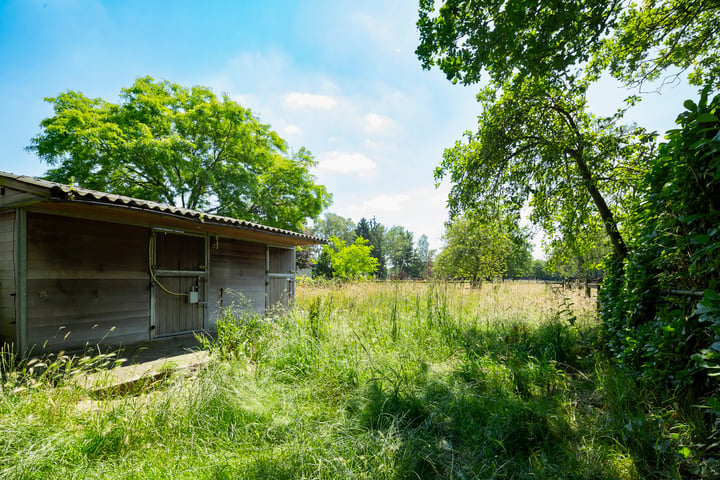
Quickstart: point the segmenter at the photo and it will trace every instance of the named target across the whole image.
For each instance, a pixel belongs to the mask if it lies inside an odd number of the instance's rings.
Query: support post
[[[15,303],[16,339],[18,349],[17,353],[22,357],[26,356],[28,352],[27,327],[27,214],[26,210],[22,208],[17,208],[15,216],[15,288],[16,292]]]

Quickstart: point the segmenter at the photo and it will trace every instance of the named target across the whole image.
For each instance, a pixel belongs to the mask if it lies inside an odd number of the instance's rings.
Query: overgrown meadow
[[[479,289],[459,284],[409,283],[307,284],[299,285],[295,309],[266,318],[247,314],[239,307],[227,311],[215,340],[205,342],[212,354],[209,367],[189,377],[177,374],[139,391],[93,399],[72,380],[94,364],[73,364],[64,357],[49,363],[15,363],[5,355],[0,403],[0,478],[174,478],[178,479],[295,478],[320,479],[514,478],[613,479],[713,477],[719,473],[698,413],[668,391],[659,391],[614,366],[604,348],[593,299],[585,299],[578,290],[553,289],[540,283],[485,284]]]

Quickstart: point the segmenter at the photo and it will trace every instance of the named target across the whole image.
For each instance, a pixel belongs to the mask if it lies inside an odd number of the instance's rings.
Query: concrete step
[[[100,398],[133,395],[139,394],[150,390],[170,377],[191,375],[205,367],[209,361],[208,351],[200,350],[172,356],[158,358],[153,360],[122,366],[78,376],[74,382],[76,386],[85,390],[94,398]]]

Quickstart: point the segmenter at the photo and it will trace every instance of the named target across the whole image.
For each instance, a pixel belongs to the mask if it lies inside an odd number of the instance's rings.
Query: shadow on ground
[[[109,352],[117,352],[118,358],[123,358],[127,360],[121,364],[124,366],[146,363],[162,359],[166,359],[171,360],[175,357],[202,350],[202,346],[193,333],[179,336],[164,338],[109,349]]]

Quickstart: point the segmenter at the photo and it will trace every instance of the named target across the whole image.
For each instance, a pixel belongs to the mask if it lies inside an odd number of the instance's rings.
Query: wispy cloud
[[[355,174],[365,177],[375,175],[377,166],[375,162],[362,153],[354,152],[350,152],[330,151],[320,156],[317,169],[320,171],[343,174]]]
[[[368,133],[382,132],[387,130],[392,129],[396,126],[396,122],[394,120],[387,116],[371,112],[371,113],[366,114],[364,118],[365,122],[365,131]]]
[[[381,212],[402,212],[406,210],[408,200],[410,199],[410,195],[402,193],[396,194],[380,194],[364,202],[366,206],[374,211]]]
[[[334,97],[327,95],[323,95],[307,93],[293,92],[285,96],[285,106],[292,108],[308,108],[330,110],[337,106],[338,102]]]
[[[444,223],[447,219],[446,201],[450,185],[443,182],[438,188],[428,187],[406,189],[396,193],[380,193],[365,199],[358,197],[343,199],[337,205],[343,216],[348,216],[357,222],[362,217],[369,218],[376,217],[379,222],[387,226],[398,225],[404,227],[416,235],[416,239],[423,234],[427,235],[432,249],[439,249],[442,245],[442,236],[444,228]]]
[[[295,125],[289,124],[291,125],[283,125],[278,128],[278,133],[282,136],[295,136],[303,134],[301,128]]]

